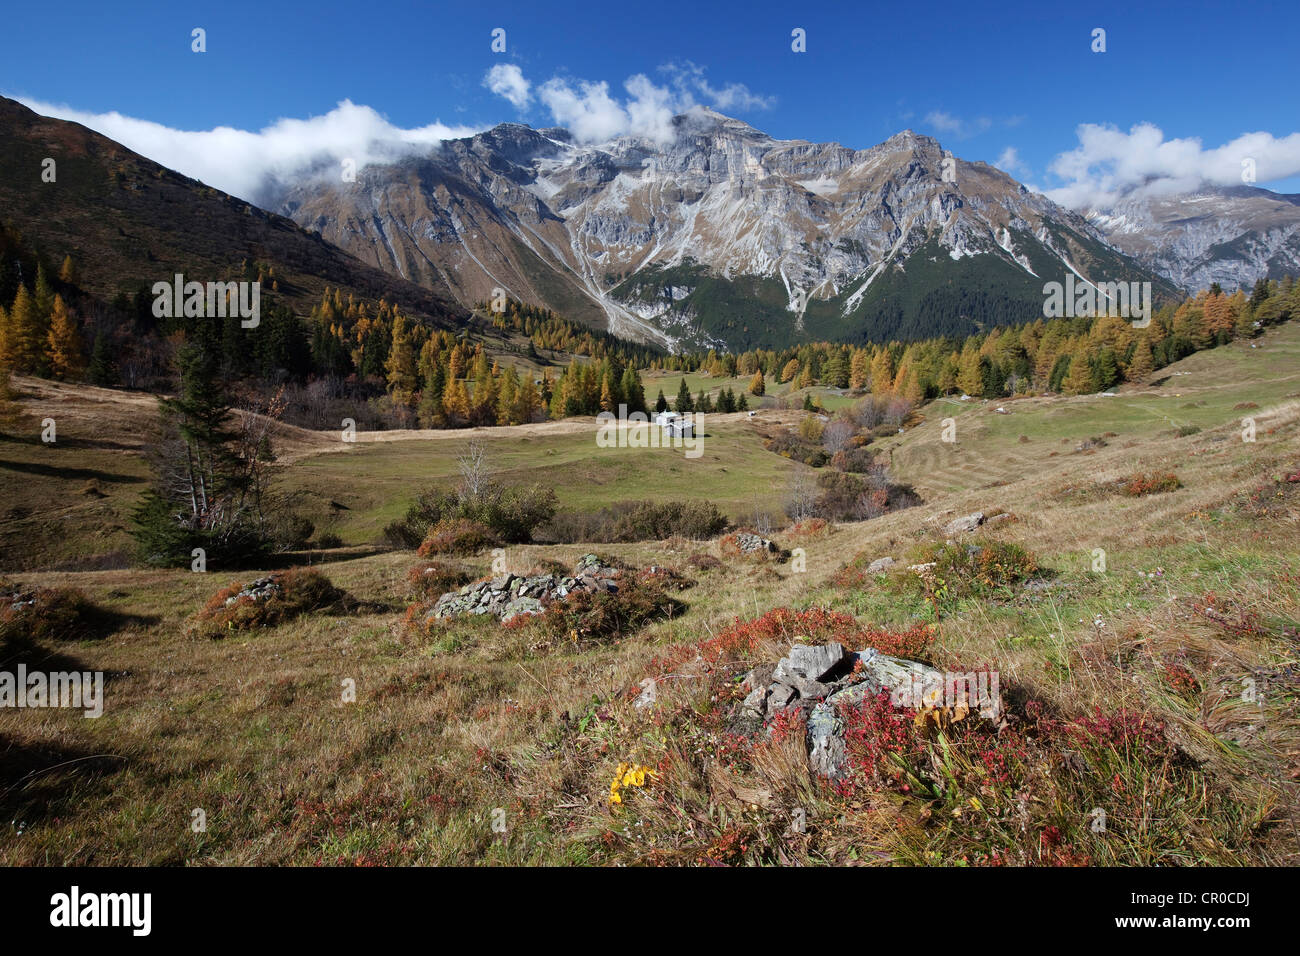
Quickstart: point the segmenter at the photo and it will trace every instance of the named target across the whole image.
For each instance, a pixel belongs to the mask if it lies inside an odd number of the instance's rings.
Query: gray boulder
[[[948,536],[973,531],[986,521],[983,512],[976,512],[971,514],[955,519],[944,526],[943,533]]]

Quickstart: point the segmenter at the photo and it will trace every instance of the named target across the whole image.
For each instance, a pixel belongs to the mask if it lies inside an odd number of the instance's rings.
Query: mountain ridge
[[[633,135],[585,145],[564,131],[504,123],[468,138],[446,141],[423,157],[360,170],[355,184],[314,180],[288,190],[273,206],[371,264],[422,282],[439,273],[462,305],[485,301],[497,290],[623,334],[674,347],[740,348],[802,340],[815,330],[846,341],[888,337],[901,328],[960,334],[985,324],[1029,319],[1042,311],[1042,282],[1073,272],[1096,281],[1152,281],[1158,295],[1174,291],[1161,277],[1114,249],[1085,218],[1038,195],[993,166],[957,159],[933,138],[906,129],[865,150],[803,140],[781,140],[713,110],[696,109],[673,118],[673,140],[662,143]],[[939,249],[953,260],[976,259],[957,269],[924,267],[928,285],[919,290],[908,276],[907,263],[922,248],[933,264]],[[956,277],[980,290],[972,294],[952,286]]]
[[[243,261],[265,261],[275,267],[278,295],[306,314],[327,285],[372,301],[385,298],[442,328],[460,327],[470,315],[434,282],[418,285],[366,264],[288,219],[180,174],[80,124],[42,116],[14,100],[0,96],[0,218],[19,229],[36,247],[58,255],[70,254],[76,262],[82,287],[106,301],[119,293],[131,294],[158,281],[171,282],[176,271],[203,281],[235,278]],[[53,182],[41,180],[46,161],[53,160]]]

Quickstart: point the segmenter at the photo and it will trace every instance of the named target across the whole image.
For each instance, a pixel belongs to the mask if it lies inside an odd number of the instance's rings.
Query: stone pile
[[[544,573],[526,576],[507,573],[469,584],[457,590],[442,595],[427,614],[425,619],[438,619],[468,615],[490,614],[505,623],[521,614],[540,614],[551,601],[564,599],[574,592],[594,593],[600,591],[617,592],[621,570],[604,564],[595,554],[587,554],[577,562],[571,575]]]
[[[918,662],[882,655],[873,648],[848,653],[841,644],[833,642],[823,645],[796,644],[776,665],[765,664],[753,669],[743,680],[748,694],[740,706],[740,718],[745,724],[763,724],[780,714],[802,714],[806,722],[810,767],[821,776],[836,778],[842,775],[845,759],[844,727],[840,712],[842,707],[853,707],[885,690],[942,684],[943,675],[935,669]]]
[[[742,554],[749,555],[764,552],[775,555],[779,550],[774,542],[759,535],[747,532],[739,532],[734,535],[736,547]]]
[[[267,576],[253,581],[246,585],[236,594],[226,599],[224,606],[229,607],[243,598],[250,598],[256,602],[264,601],[281,594],[283,589],[274,576]]]

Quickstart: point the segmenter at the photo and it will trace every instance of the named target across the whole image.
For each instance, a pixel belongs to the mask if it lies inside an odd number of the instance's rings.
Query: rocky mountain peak
[[[420,282],[436,273],[467,305],[489,299],[495,289],[626,335],[674,346],[753,347],[815,335],[825,338],[884,337],[927,314],[952,314],[953,332],[1040,311],[1043,279],[1095,268],[1114,282],[1142,270],[1110,249],[1091,225],[991,167],[959,161],[932,138],[907,129],[868,149],[773,137],[718,111],[698,106],[672,118],[673,135],[664,141],[628,134],[603,143],[578,144],[568,135],[511,123],[447,144],[417,171],[380,167],[367,169],[364,193],[334,184],[309,183],[285,197],[282,208],[364,259]],[[1015,294],[963,291],[963,284],[990,285],[989,275]],[[932,285],[940,299],[966,296],[948,306],[924,296]]]

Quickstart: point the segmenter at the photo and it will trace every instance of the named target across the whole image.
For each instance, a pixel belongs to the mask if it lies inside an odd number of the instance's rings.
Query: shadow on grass
[[[127,765],[127,757],[42,740],[24,741],[0,732],[0,819],[11,832],[26,828],[51,816],[64,816],[74,811],[76,804],[85,798],[88,791],[100,791],[108,785],[108,779]]]
[[[137,484],[146,482],[146,478],[142,476],[125,475],[106,472],[97,469],[60,467],[31,462],[17,462],[6,460],[0,460],[0,468],[48,478],[57,478],[69,480],[94,480],[117,484]]]

